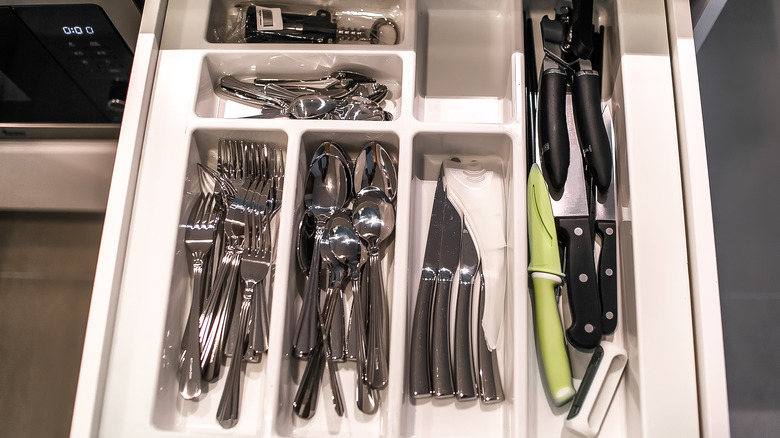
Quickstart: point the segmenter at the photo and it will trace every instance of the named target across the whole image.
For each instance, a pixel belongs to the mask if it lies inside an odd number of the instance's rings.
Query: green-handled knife
[[[533,283],[534,317],[535,337],[537,342],[542,376],[551,401],[557,406],[561,406],[573,398],[575,391],[573,385],[569,360],[564,340],[564,336],[557,304],[555,289],[561,284],[563,275],[559,255],[557,232],[548,190],[544,179],[538,165],[534,163],[529,173],[527,189],[527,206],[530,261],[528,269]]]

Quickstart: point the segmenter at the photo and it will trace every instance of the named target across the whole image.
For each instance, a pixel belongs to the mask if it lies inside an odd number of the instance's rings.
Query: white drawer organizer
[[[527,282],[525,101],[522,15],[526,9],[535,23],[552,12],[554,1],[401,0],[396,13],[402,37],[398,45],[219,44],[207,42],[209,28],[232,3],[226,0],[171,0],[167,3],[147,2],[128,107],[116,165],[94,293],[72,431],[73,436],[130,437],[264,437],[382,436],[391,437],[560,436],[567,409],[554,409],[544,396],[537,365]],[[666,5],[660,0],[598,0],[598,22],[606,27],[603,95],[615,118],[620,284],[619,325],[611,340],[628,351],[628,365],[601,432],[600,437],[684,437],[721,435],[705,423],[712,417],[726,416],[725,401],[712,403],[711,397],[718,394],[718,370],[706,382],[695,364],[719,356],[694,350],[694,337],[720,346],[720,327],[693,327],[700,292],[690,282],[689,257],[699,257],[697,244],[686,240],[686,219],[683,190],[689,162],[681,164],[677,125],[686,123],[674,95]],[[380,141],[397,158],[399,179],[395,236],[383,269],[391,313],[390,378],[377,413],[367,417],[354,408],[354,363],[339,366],[348,412],[337,418],[328,399],[328,384],[321,390],[317,413],[310,421],[293,416],[291,404],[302,365],[289,355],[302,282],[295,259],[296,226],[302,210],[303,182],[314,148],[325,139],[339,143],[353,155],[369,140]],[[226,431],[214,420],[223,379],[199,402],[183,401],[177,393],[176,356],[189,302],[187,265],[183,252],[181,225],[193,200],[197,162],[214,165],[218,138],[227,137],[260,141],[285,148],[287,165],[271,314],[270,351],[260,364],[249,364],[243,385],[240,423]],[[410,401],[407,388],[408,338],[439,163],[451,157],[497,161],[503,166],[507,217],[507,301],[499,360],[506,400],[491,406],[451,399]],[[216,96],[211,85],[223,74],[318,77],[339,68],[371,75],[391,89],[388,105],[393,121],[377,122],[239,118],[243,109]],[[389,9],[399,0],[303,2],[336,10]],[[589,357],[572,354],[574,375],[580,378]],[[673,20],[689,20],[678,2],[672,2]],[[537,34],[536,65],[541,65],[541,48]]]

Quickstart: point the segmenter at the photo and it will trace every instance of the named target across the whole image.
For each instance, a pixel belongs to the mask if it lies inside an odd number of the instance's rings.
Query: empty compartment
[[[513,289],[517,274],[524,277],[526,268],[515,264],[525,258],[514,254],[515,250],[525,253],[526,249],[514,247],[514,240],[521,222],[513,219],[517,195],[514,171],[515,149],[511,136],[501,133],[419,133],[413,141],[410,204],[408,262],[406,317],[406,331],[405,358],[395,364],[406,369],[399,431],[402,436],[459,437],[488,436],[521,436],[522,426],[521,410],[526,410],[525,378],[526,318],[525,312],[526,297]],[[495,351],[504,399],[498,403],[484,404],[480,399],[462,400],[453,396],[437,398],[431,396],[416,398],[411,395],[411,358],[425,355],[419,351],[413,351],[412,333],[422,271],[427,253],[426,244],[430,232],[440,232],[448,228],[446,224],[434,229],[431,225],[434,197],[441,165],[454,157],[467,166],[475,160],[484,171],[477,171],[474,186],[479,189],[468,197],[459,196],[453,203],[461,216],[466,218],[473,238],[486,269],[486,290],[503,292],[503,302],[498,301],[500,324]],[[479,210],[490,210],[499,205],[504,208],[503,229],[493,229],[485,235],[485,218],[479,215]],[[472,312],[473,360],[476,365],[479,283],[475,276],[472,286]],[[453,277],[451,291],[450,330],[454,324],[459,278],[457,271]],[[448,194],[456,191],[454,177],[445,176],[444,187]],[[432,265],[440,267],[447,254],[434,252],[439,257]],[[488,279],[496,279],[495,273],[505,280],[489,285]],[[492,238],[504,239],[504,247],[497,246]],[[451,340],[450,358],[454,357],[455,341]],[[502,251],[498,259],[487,248]],[[474,197],[481,198],[483,203],[496,202],[490,205],[474,202]],[[452,237],[446,247],[452,249]]]
[[[514,30],[513,2],[509,0],[487,2],[464,0],[451,1],[433,0],[418,1],[418,35],[416,43],[417,63],[417,89],[415,97],[415,116],[422,121],[444,121],[498,123],[509,121],[512,117],[512,78],[511,57],[513,52]]]
[[[400,116],[402,78],[403,64],[400,56],[388,54],[316,53],[301,53],[289,52],[284,54],[260,52],[235,52],[223,53],[215,52],[205,55],[201,71],[195,107],[195,112],[198,117],[219,118],[244,118],[259,117],[261,110],[257,108],[225,98],[215,92],[223,76],[229,75],[244,82],[251,83],[255,78],[278,79],[313,80],[323,78],[338,71],[348,71],[365,75],[386,86],[388,92],[380,104],[383,110],[390,113],[395,119]]]
[[[159,367],[156,396],[152,413],[151,423],[155,428],[186,433],[207,433],[221,431],[216,415],[231,358],[222,365],[218,379],[213,383],[202,382],[202,393],[199,400],[184,400],[179,393],[179,364],[181,341],[191,303],[193,283],[188,249],[185,245],[185,229],[191,210],[202,190],[198,167],[199,163],[216,170],[218,142],[223,138],[256,142],[282,149],[286,155],[287,135],[280,131],[209,130],[201,129],[192,133],[183,194],[181,200],[181,213],[171,275],[169,296],[164,336],[164,349]],[[253,435],[264,427],[260,421],[264,397],[269,384],[266,378],[267,354],[264,354],[260,363],[247,363],[243,364],[239,423],[229,432]],[[273,280],[266,287],[269,303],[269,314],[273,293]],[[217,251],[211,250],[212,262]],[[278,228],[277,219],[270,225]],[[271,349],[280,347],[271,345]]]
[[[396,134],[388,132],[346,132],[333,130],[329,131],[306,131],[302,136],[296,174],[287,176],[288,181],[294,178],[298,180],[298,190],[294,194],[295,212],[294,234],[286,237],[292,239],[292,250],[289,275],[284,324],[284,347],[278,389],[278,410],[275,417],[273,433],[279,436],[318,437],[329,435],[354,436],[380,436],[386,433],[387,424],[396,420],[388,417],[388,390],[402,383],[389,380],[386,388],[379,390],[378,410],[372,414],[366,414],[357,408],[355,399],[357,376],[355,361],[338,362],[336,366],[345,405],[345,413],[343,417],[338,416],[331,401],[332,390],[327,368],[321,380],[315,413],[308,419],[300,418],[293,410],[293,403],[308,361],[299,359],[293,351],[298,320],[303,301],[302,297],[307,279],[296,254],[299,238],[297,231],[305,210],[304,197],[310,164],[318,147],[324,142],[337,143],[347,155],[347,160],[354,162],[366,144],[375,141],[381,144],[396,163],[399,155],[399,140]],[[380,267],[388,309],[392,309],[393,297],[396,292],[393,282],[395,267],[395,230],[379,247]],[[345,286],[345,327],[349,323],[353,297],[351,284],[348,280]],[[394,202],[403,202],[404,194],[399,194]],[[354,197],[345,204],[350,208],[354,205]]]
[[[395,45],[403,40],[404,17],[406,5],[406,0],[386,0],[372,1],[369,5],[359,0],[316,1],[260,0],[239,3],[227,0],[212,0],[211,5],[206,40],[211,43],[227,43],[316,44],[327,43],[350,44],[372,44]],[[248,5],[266,8],[266,12],[260,12],[260,20],[256,19],[257,8],[248,9]],[[257,32],[264,29],[269,30],[265,34]],[[302,16],[309,16],[302,22]]]

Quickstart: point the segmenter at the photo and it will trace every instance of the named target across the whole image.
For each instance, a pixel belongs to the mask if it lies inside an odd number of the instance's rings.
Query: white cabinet
[[[392,9],[402,36],[398,45],[221,44],[209,42],[213,23],[229,19],[230,2],[173,0],[147,3],[118,150],[93,296],[72,430],[73,437],[284,436],[559,436],[567,412],[549,405],[539,378],[527,286],[525,96],[523,38],[523,10],[536,22],[552,10],[551,2],[510,0],[484,2],[421,0],[366,2],[346,0],[327,3],[334,9]],[[599,24],[606,26],[603,96],[615,119],[621,320],[611,340],[628,351],[628,365],[601,432],[602,437],[728,436],[728,422],[718,293],[707,176],[689,8],[684,1],[610,0],[596,3]],[[369,417],[354,411],[354,364],[339,369],[348,407],[346,417],[338,418],[323,398],[314,419],[304,421],[291,414],[300,365],[288,352],[299,299],[295,245],[306,168],[316,145],[329,139],[356,153],[367,140],[379,140],[397,157],[399,174],[395,239],[385,263],[385,283],[390,305],[390,384],[382,391],[380,411]],[[226,136],[271,143],[286,150],[286,176],[272,295],[270,349],[260,364],[248,365],[242,393],[241,420],[234,429],[223,430],[214,419],[222,383],[213,384],[200,402],[184,401],[178,396],[176,375],[178,348],[186,316],[188,275],[181,228],[197,189],[197,162],[214,165],[218,140]],[[496,406],[441,400],[411,401],[407,389],[408,337],[438,164],[452,156],[488,160],[502,165],[507,211],[507,298],[498,356],[507,399]],[[388,106],[394,120],[380,122],[241,118],[241,108],[216,96],[213,83],[223,74],[321,76],[335,69],[349,69],[372,75],[391,89]],[[588,356],[572,353],[574,373],[580,377]]]

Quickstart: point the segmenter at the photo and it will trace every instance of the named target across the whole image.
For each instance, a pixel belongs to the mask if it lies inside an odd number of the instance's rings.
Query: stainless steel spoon
[[[330,235],[329,231],[334,217],[344,217],[349,218],[349,214],[345,210],[341,209],[333,212],[325,227],[325,231],[323,234],[320,249],[320,256],[323,262],[327,267],[329,272],[328,285],[328,292],[325,294],[331,293],[335,294],[333,301],[335,308],[328,338],[329,344],[327,351],[331,360],[336,361],[341,361],[345,360],[346,334],[345,328],[344,299],[343,287],[347,276],[347,267],[344,263],[334,256],[330,244]]]
[[[367,253],[354,229],[349,216],[334,214],[328,224],[328,229],[330,249],[336,258],[348,266],[349,275],[352,282],[353,298],[353,308],[352,319],[350,327],[357,327],[352,333],[356,336],[357,364],[356,401],[358,409],[367,414],[374,414],[378,408],[379,392],[367,384],[366,373],[366,363],[365,318],[362,304],[366,299],[360,292],[360,277],[361,267],[368,259]]]
[[[296,97],[290,102],[287,108],[287,113],[292,117],[298,119],[311,119],[321,117],[338,107],[339,101],[319,94],[309,94]]]
[[[397,192],[398,183],[397,176],[397,169],[394,161],[388,152],[379,142],[371,141],[364,146],[356,160],[354,172],[354,179],[355,191],[359,192],[365,188],[371,186],[378,188],[387,195],[390,202],[394,202]]]
[[[312,160],[312,163],[324,154],[329,154],[334,155],[340,159],[347,170],[348,188],[348,197],[351,197],[354,193],[353,169],[353,165],[349,155],[338,143],[328,141],[324,141],[315,149]]]
[[[304,204],[315,217],[316,224],[313,254],[303,296],[303,301],[298,320],[294,342],[294,352],[297,357],[303,358],[308,357],[315,345],[318,334],[318,304],[319,300],[320,242],[328,218],[333,211],[343,207],[348,198],[347,181],[348,177],[344,165],[338,157],[326,154],[321,156],[311,164],[305,186]]]
[[[374,189],[361,191],[355,201],[352,218],[354,227],[359,236],[367,243],[369,255],[369,313],[367,355],[367,381],[373,388],[380,389],[387,385],[388,369],[387,345],[389,338],[387,307],[379,256],[379,244],[393,232],[395,221],[395,214],[392,204],[382,191]]]

